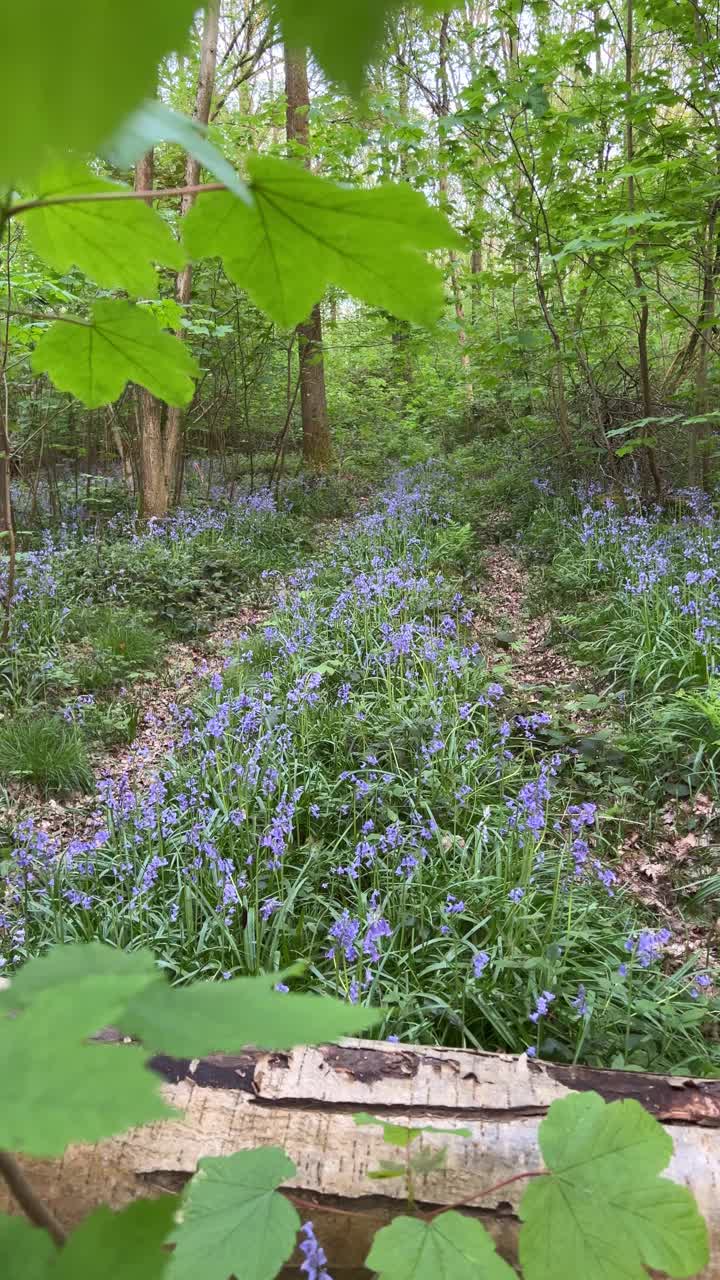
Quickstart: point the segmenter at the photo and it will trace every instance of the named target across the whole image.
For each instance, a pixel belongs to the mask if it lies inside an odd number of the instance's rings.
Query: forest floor
[[[129,684],[127,696],[140,711],[132,745],[92,750],[93,775],[109,789],[45,799],[27,783],[10,782],[1,820],[11,833],[27,817],[9,852],[29,893],[10,887],[6,933],[34,955],[53,939],[108,939],[117,947],[147,945],[179,981],[280,969],[301,959],[313,967],[307,987],[388,1008],[382,1033],[415,1043],[462,1043],[618,1065],[709,1070],[700,1004],[691,989],[709,962],[708,927],[682,915],[672,869],[704,844],[703,826],[691,831],[677,800],[658,815],[640,783],[622,796],[621,772],[583,749],[597,739],[604,750],[622,725],[619,699],[592,670],[568,657],[555,613],[515,546],[462,542],[468,527],[437,519],[425,496],[400,484],[351,527],[346,519],[323,520],[283,563],[263,530],[263,574],[273,574],[273,600],[255,590],[251,573],[225,601],[237,610],[195,641],[170,644],[159,671]],[[631,1002],[623,985],[628,961],[641,943],[668,963],[637,967]],[[532,1001],[554,1001],[548,1023],[538,1026]],[[586,992],[598,1014],[585,1024]]]
[[[601,700],[598,709],[577,706],[598,690],[591,669],[575,663],[552,642],[552,614],[531,608],[531,575],[512,549],[503,545],[485,553],[482,590],[473,628],[489,666],[502,676],[518,712],[547,711],[555,722],[571,712],[574,731],[588,735],[604,731],[608,717]],[[96,779],[125,779],[134,792],[146,788],[160,770],[177,733],[176,710],[193,706],[199,682],[219,673],[244,634],[267,619],[272,609],[244,606],[194,643],[172,643],[160,671],[144,679],[132,691],[144,708],[136,738],[131,744],[98,751],[93,761]],[[713,799],[701,793],[689,801],[667,803],[651,837],[639,822],[630,825],[613,867],[620,881],[673,932],[675,941],[668,949],[680,957],[691,951],[703,952],[705,964],[710,957],[706,927],[690,925],[680,912],[675,881],[679,870],[708,847],[710,834],[698,834],[687,826],[709,826],[716,815]],[[18,782],[10,789],[7,811],[0,810],[0,821],[17,823],[19,817],[29,817],[54,840],[85,839],[101,825],[96,793],[77,795],[67,799],[42,798],[35,789]],[[325,521],[318,534],[318,548],[326,547],[342,530],[347,521]]]

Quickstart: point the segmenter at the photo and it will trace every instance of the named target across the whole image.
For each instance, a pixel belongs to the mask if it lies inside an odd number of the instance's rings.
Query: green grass
[[[83,737],[75,725],[67,723],[58,716],[43,712],[27,711],[11,715],[0,724],[0,775],[3,779],[20,778],[29,780],[47,793],[65,793],[81,790],[89,790],[93,784],[93,777]]]

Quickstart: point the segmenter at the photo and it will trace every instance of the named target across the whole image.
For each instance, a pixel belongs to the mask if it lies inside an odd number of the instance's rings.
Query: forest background
[[[55,518],[84,500],[104,511],[139,499],[144,515],[162,516],[186,488],[250,478],[257,485],[296,465],[372,478],[394,463],[407,465],[450,452],[463,475],[506,514],[533,502],[532,482],[600,470],[616,485],[632,479],[657,496],[668,483],[711,484],[716,448],[718,213],[720,209],[719,19],[717,6],[656,1],[636,6],[467,3],[446,13],[429,7],[397,9],[359,97],[347,95],[302,54],[288,52],[265,3],[224,0],[197,21],[185,53],[162,63],[157,92],[165,106],[208,125],[208,138],[240,172],[249,153],[292,154],[336,182],[373,187],[388,180],[409,184],[447,213],[463,245],[434,256],[444,267],[446,304],[442,320],[429,330],[357,302],[331,286],[304,326],[282,328],[257,309],[217,259],[158,273],[159,297],[150,303],[161,322],[180,334],[203,372],[186,413],[130,386],[116,404],[87,410],[32,371],[31,352],[55,312],[76,311],[109,294],[72,268],[73,255],[56,248],[55,271],[33,252],[33,226],[9,223],[4,279],[8,308],[5,365],[11,474],[29,483],[21,505],[31,520],[44,505]],[[135,166],[96,162],[96,175],[169,190],[199,183],[201,164],[171,141],[157,145]],[[162,202],[163,216],[175,232],[194,200],[189,194]],[[90,477],[107,476],[100,490]]]

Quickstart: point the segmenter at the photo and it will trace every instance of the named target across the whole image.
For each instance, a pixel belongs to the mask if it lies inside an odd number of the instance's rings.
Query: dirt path
[[[476,624],[479,639],[490,661],[508,668],[507,687],[523,705],[538,703],[551,713],[555,722],[569,719],[580,734],[596,734],[609,726],[617,733],[618,721],[601,699],[597,710],[568,711],[578,700],[601,692],[590,668],[579,666],[552,646],[550,637],[553,618],[547,613],[533,615],[528,608],[530,574],[508,548],[499,547],[485,557],[486,583]],[[720,951],[720,921],[700,922],[689,918],[684,910],[688,896],[685,884],[701,877],[720,817],[717,805],[710,796],[700,793],[685,800],[670,800],[653,813],[628,815],[612,866],[620,882],[673,933],[674,940],[666,950],[677,963],[692,954],[705,964]]]
[[[531,616],[528,611],[529,573],[508,548],[500,547],[489,553],[483,562],[487,576],[486,605],[478,616],[480,639],[492,660],[500,663],[510,661],[512,686],[518,691],[523,690],[529,693],[536,689],[555,687],[559,698],[587,689],[587,673],[550,646],[551,618],[546,614]]]
[[[248,628],[269,616],[270,608],[244,607],[222,622],[196,644],[171,643],[160,672],[133,686],[132,695],[142,706],[139,730],[132,744],[98,751],[90,756],[96,780],[127,778],[133,789],[146,786],[157,771],[177,736],[178,728],[174,708],[191,706],[197,694],[199,682],[222,670],[228,654]],[[98,797],[96,792],[60,799],[40,796],[34,788],[20,782],[8,786],[8,803],[0,808],[0,824],[11,830],[23,818],[31,817],[51,837],[62,841],[85,836],[97,826]]]

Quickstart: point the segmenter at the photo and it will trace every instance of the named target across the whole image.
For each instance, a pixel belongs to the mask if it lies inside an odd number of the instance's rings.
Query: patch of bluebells
[[[463,600],[431,564],[431,548],[450,518],[443,478],[421,471],[404,475],[316,562],[274,583],[278,603],[272,617],[217,678],[199,668],[197,705],[172,710],[177,739],[159,773],[138,785],[125,778],[101,781],[95,833],[61,850],[34,828],[18,832],[0,920],[0,958],[12,966],[48,941],[49,900],[67,939],[97,934],[122,945],[157,945],[177,978],[194,969],[200,934],[206,971],[218,975],[273,970],[298,958],[308,961],[303,986],[333,992],[352,1001],[394,999],[393,1028],[407,1038],[464,1042],[465,1031],[487,1048],[524,1048],[528,1015],[537,1023],[552,1011],[553,1035],[572,1053],[589,998],[572,971],[560,981],[551,961],[536,973],[541,992],[530,1015],[522,982],[528,955],[555,955],[568,917],[577,931],[566,951],[612,976],[624,959],[623,938],[632,939],[636,984],[647,997],[668,981],[657,965],[641,963],[651,949],[624,909],[623,923],[612,927],[607,900],[615,874],[598,859],[598,816],[594,803],[566,805],[561,774],[572,760],[542,751],[546,712],[516,717],[504,687],[491,679],[471,633]],[[597,1001],[587,1034],[596,1056],[612,1052],[612,1021],[603,1023]],[[663,1011],[713,990],[700,973],[688,992],[686,981],[657,1004]],[[483,1010],[489,986],[506,1029],[501,1038]],[[165,529],[139,535],[168,540]]]
[[[567,519],[564,526],[566,543],[560,554],[584,565],[589,577],[599,577],[617,592],[618,607],[613,624],[606,619],[605,626],[627,627],[626,653],[613,646],[616,676],[619,660],[628,671],[641,672],[655,680],[654,654],[661,644],[666,671],[671,652],[675,679],[690,674],[696,682],[700,670],[709,678],[720,660],[720,524],[707,495],[696,490],[677,489],[674,515],[666,508],[642,508],[634,492],[626,491],[621,502],[597,489],[592,492],[578,492],[580,513]],[[628,623],[639,618],[646,620],[643,627]]]

